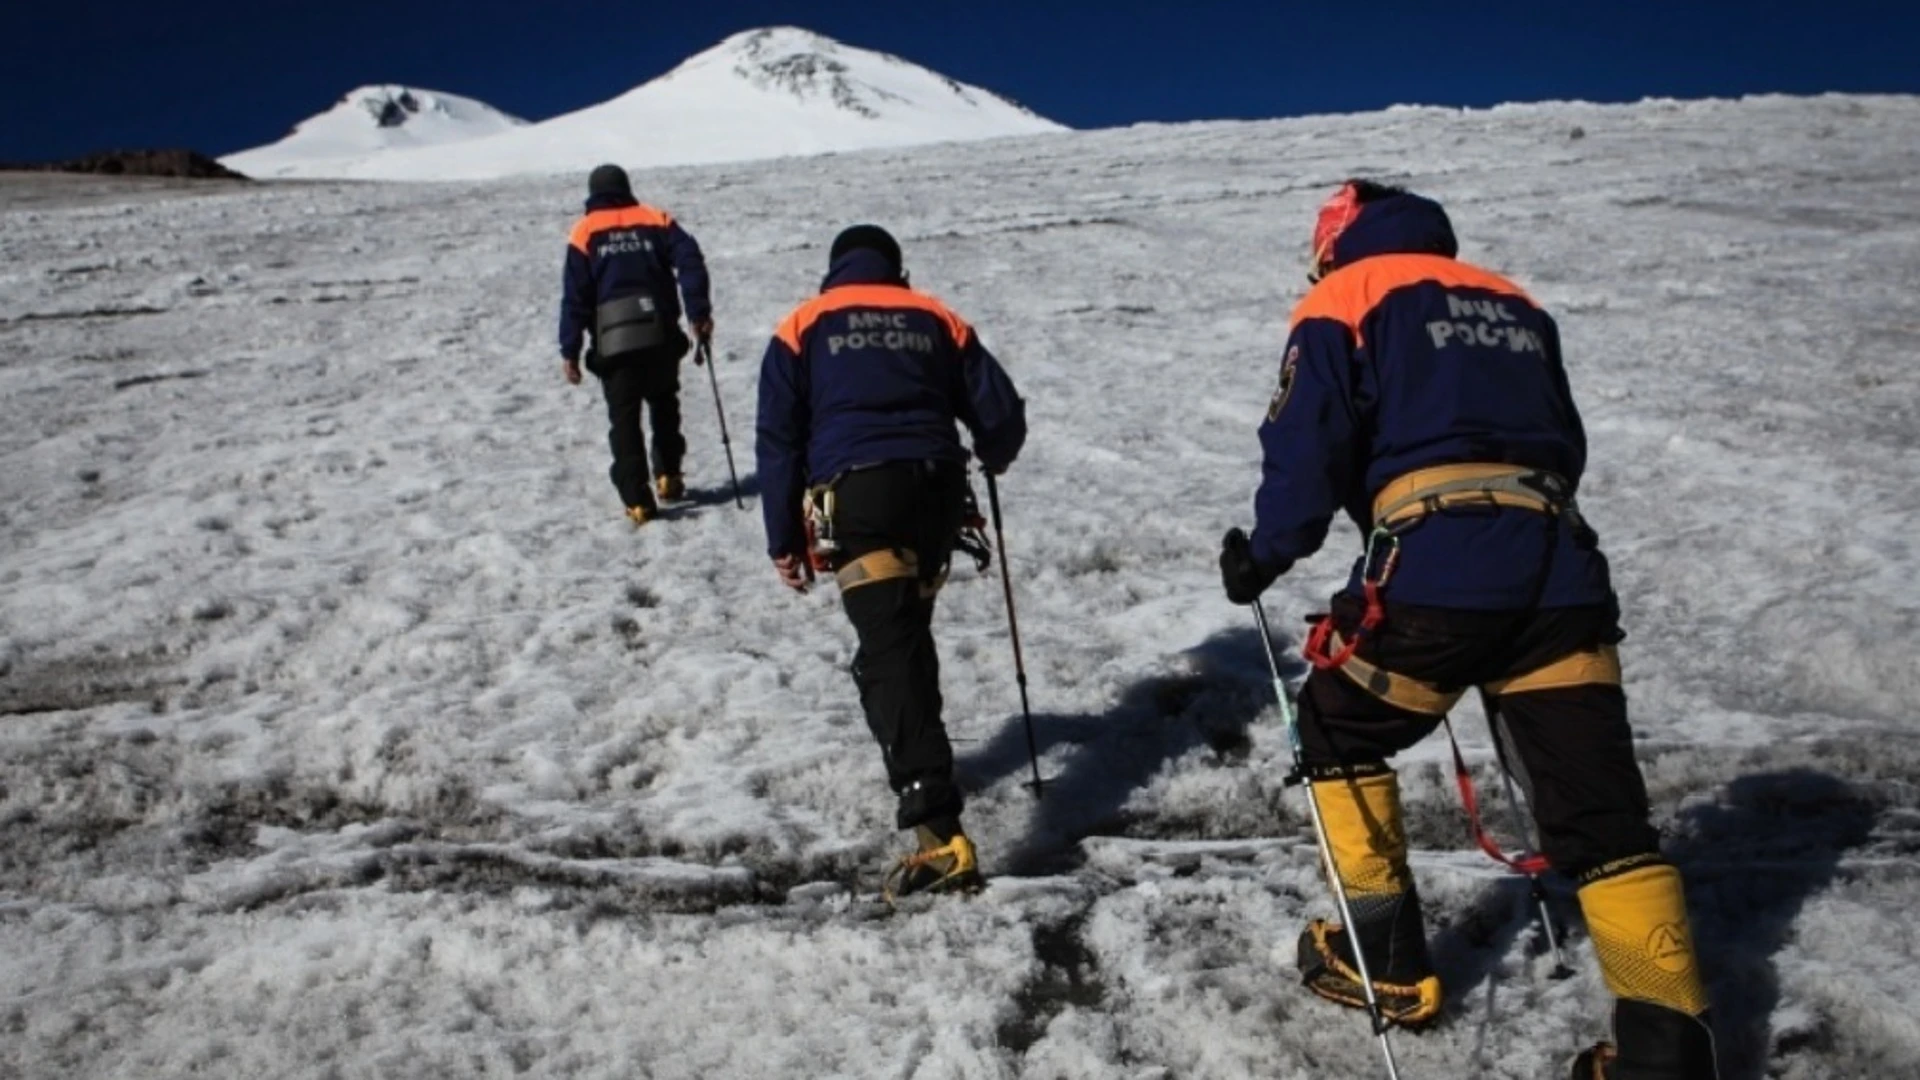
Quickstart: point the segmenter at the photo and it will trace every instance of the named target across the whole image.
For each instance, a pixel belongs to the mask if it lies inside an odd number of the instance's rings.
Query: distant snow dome
[[[715,163],[1058,132],[1066,128],[988,90],[963,83],[897,57],[851,46],[799,27],[773,27],[740,32],[615,99],[530,125],[472,99],[398,86],[362,87],[333,110],[305,122],[281,143],[228,156],[222,162],[256,177],[330,177],[421,180],[490,178],[520,174],[582,171],[609,160],[633,167]],[[341,111],[353,112],[355,138],[336,136]],[[402,137],[429,130],[427,137]]]
[[[440,91],[388,84],[364,86],[350,91],[329,110],[299,123],[288,135],[276,143],[226,156],[222,162],[254,178],[297,177],[328,175],[313,170],[328,161],[349,160],[398,149],[439,146],[493,135],[527,125],[526,121],[477,100]]]

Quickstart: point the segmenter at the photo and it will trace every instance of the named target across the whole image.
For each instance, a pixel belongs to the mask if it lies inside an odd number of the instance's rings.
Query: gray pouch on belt
[[[666,325],[653,298],[645,293],[607,301],[596,309],[595,347],[604,361],[655,348],[665,343],[668,337]]]

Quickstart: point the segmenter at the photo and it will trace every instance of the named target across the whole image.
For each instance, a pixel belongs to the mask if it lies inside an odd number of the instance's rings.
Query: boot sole
[[[891,905],[900,901],[954,894],[969,895],[976,894],[985,888],[985,880],[978,870],[974,869],[946,876],[928,885],[911,891],[894,894],[883,893],[882,898]]]

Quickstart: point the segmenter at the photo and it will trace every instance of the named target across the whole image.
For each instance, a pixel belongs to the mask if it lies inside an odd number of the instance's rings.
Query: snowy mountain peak
[[[826,102],[837,110],[870,119],[881,119],[888,107],[914,103],[886,85],[911,72],[942,87],[967,106],[979,107],[982,97],[1032,116],[1031,112],[999,96],[987,93],[889,54],[849,46],[829,37],[799,27],[781,26],[746,31],[732,35],[718,45],[689,59],[662,79],[671,79],[683,72],[723,67],[744,83],[759,90],[789,95],[801,103]]]
[[[364,114],[379,128],[399,128],[411,123],[440,121],[469,124],[481,123],[493,127],[522,125],[526,122],[470,98],[392,84],[359,87],[346,95],[335,109]]]
[[[320,175],[311,171],[314,163],[356,158],[408,148],[436,147],[494,135],[525,126],[527,122],[478,100],[444,92],[392,84],[377,84],[353,89],[326,111],[301,122],[281,141],[222,158],[225,165],[255,178]]]
[[[337,138],[353,131],[374,133],[372,143],[398,145],[403,141],[395,137],[404,130],[409,137],[405,141],[442,143],[485,135],[527,124],[522,120],[475,99],[447,93],[393,84],[361,86],[349,92],[329,110],[298,124],[288,138],[304,134]]]
[[[695,58],[714,55],[737,58],[749,64],[789,55],[808,54],[827,55],[838,51],[843,47],[837,40],[797,26],[773,26],[743,31],[730,36],[713,48]]]
[[[738,32],[666,73],[607,102],[529,125],[465,97],[398,86],[365,86],[276,145],[231,155],[223,163],[253,177],[344,177],[374,179],[478,179],[532,172],[574,172],[611,160],[632,167],[718,163],[1055,132],[1065,128],[987,90],[959,82],[898,57],[855,47],[797,27],[781,26]]]

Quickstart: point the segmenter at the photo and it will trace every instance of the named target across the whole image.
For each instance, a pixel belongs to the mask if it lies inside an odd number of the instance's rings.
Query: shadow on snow
[[[1875,1070],[1866,1059],[1844,1064],[1834,1058],[1833,1034],[1826,1020],[1773,1037],[1771,1020],[1782,998],[1775,956],[1790,942],[1802,907],[1844,875],[1841,858],[1870,839],[1878,813],[1875,803],[1846,781],[1814,769],[1797,768],[1738,777],[1715,802],[1683,810],[1667,852],[1685,875],[1693,931],[1709,983],[1723,1080],[1747,1080],[1765,1075],[1769,1061],[1798,1052],[1816,1055],[1830,1075],[1869,1075]]]
[[[1233,838],[1270,835],[1280,824],[1265,803],[1209,807],[1206,813],[1183,816],[1129,809],[1129,801],[1166,765],[1203,746],[1225,765],[1246,761],[1252,745],[1249,729],[1258,717],[1273,706],[1271,681],[1256,629],[1248,628],[1217,633],[1186,652],[1188,673],[1145,677],[1126,688],[1115,705],[1101,714],[1037,713],[1033,719],[1035,745],[1043,759],[1066,749],[1066,762],[1047,775],[1027,834],[1014,840],[1000,872],[1018,875],[1057,873],[1072,869],[1082,860],[1077,842],[1090,835],[1121,835],[1139,838]],[[980,791],[1010,777],[1032,782],[1024,718],[1015,714],[988,740],[956,755],[956,775],[965,789]],[[1268,780],[1275,791],[1287,764],[1280,760]]]
[[[1823,1022],[1773,1038],[1770,1024],[1782,996],[1774,958],[1789,942],[1802,907],[1841,876],[1842,856],[1869,840],[1876,817],[1875,805],[1845,781],[1816,770],[1797,768],[1738,777],[1727,784],[1713,802],[1685,808],[1670,828],[1664,854],[1683,872],[1690,918],[1712,1005],[1723,1080],[1754,1080],[1765,1075],[1769,1061],[1802,1050],[1830,1060],[1834,1035]],[[1517,936],[1535,932],[1534,913],[1522,878],[1495,881],[1432,936],[1432,953],[1454,1008],[1466,1009],[1481,984],[1495,979]],[[1571,884],[1556,877],[1549,884],[1556,923],[1563,926],[1579,921]],[[1569,952],[1570,963],[1582,963],[1578,952]]]

